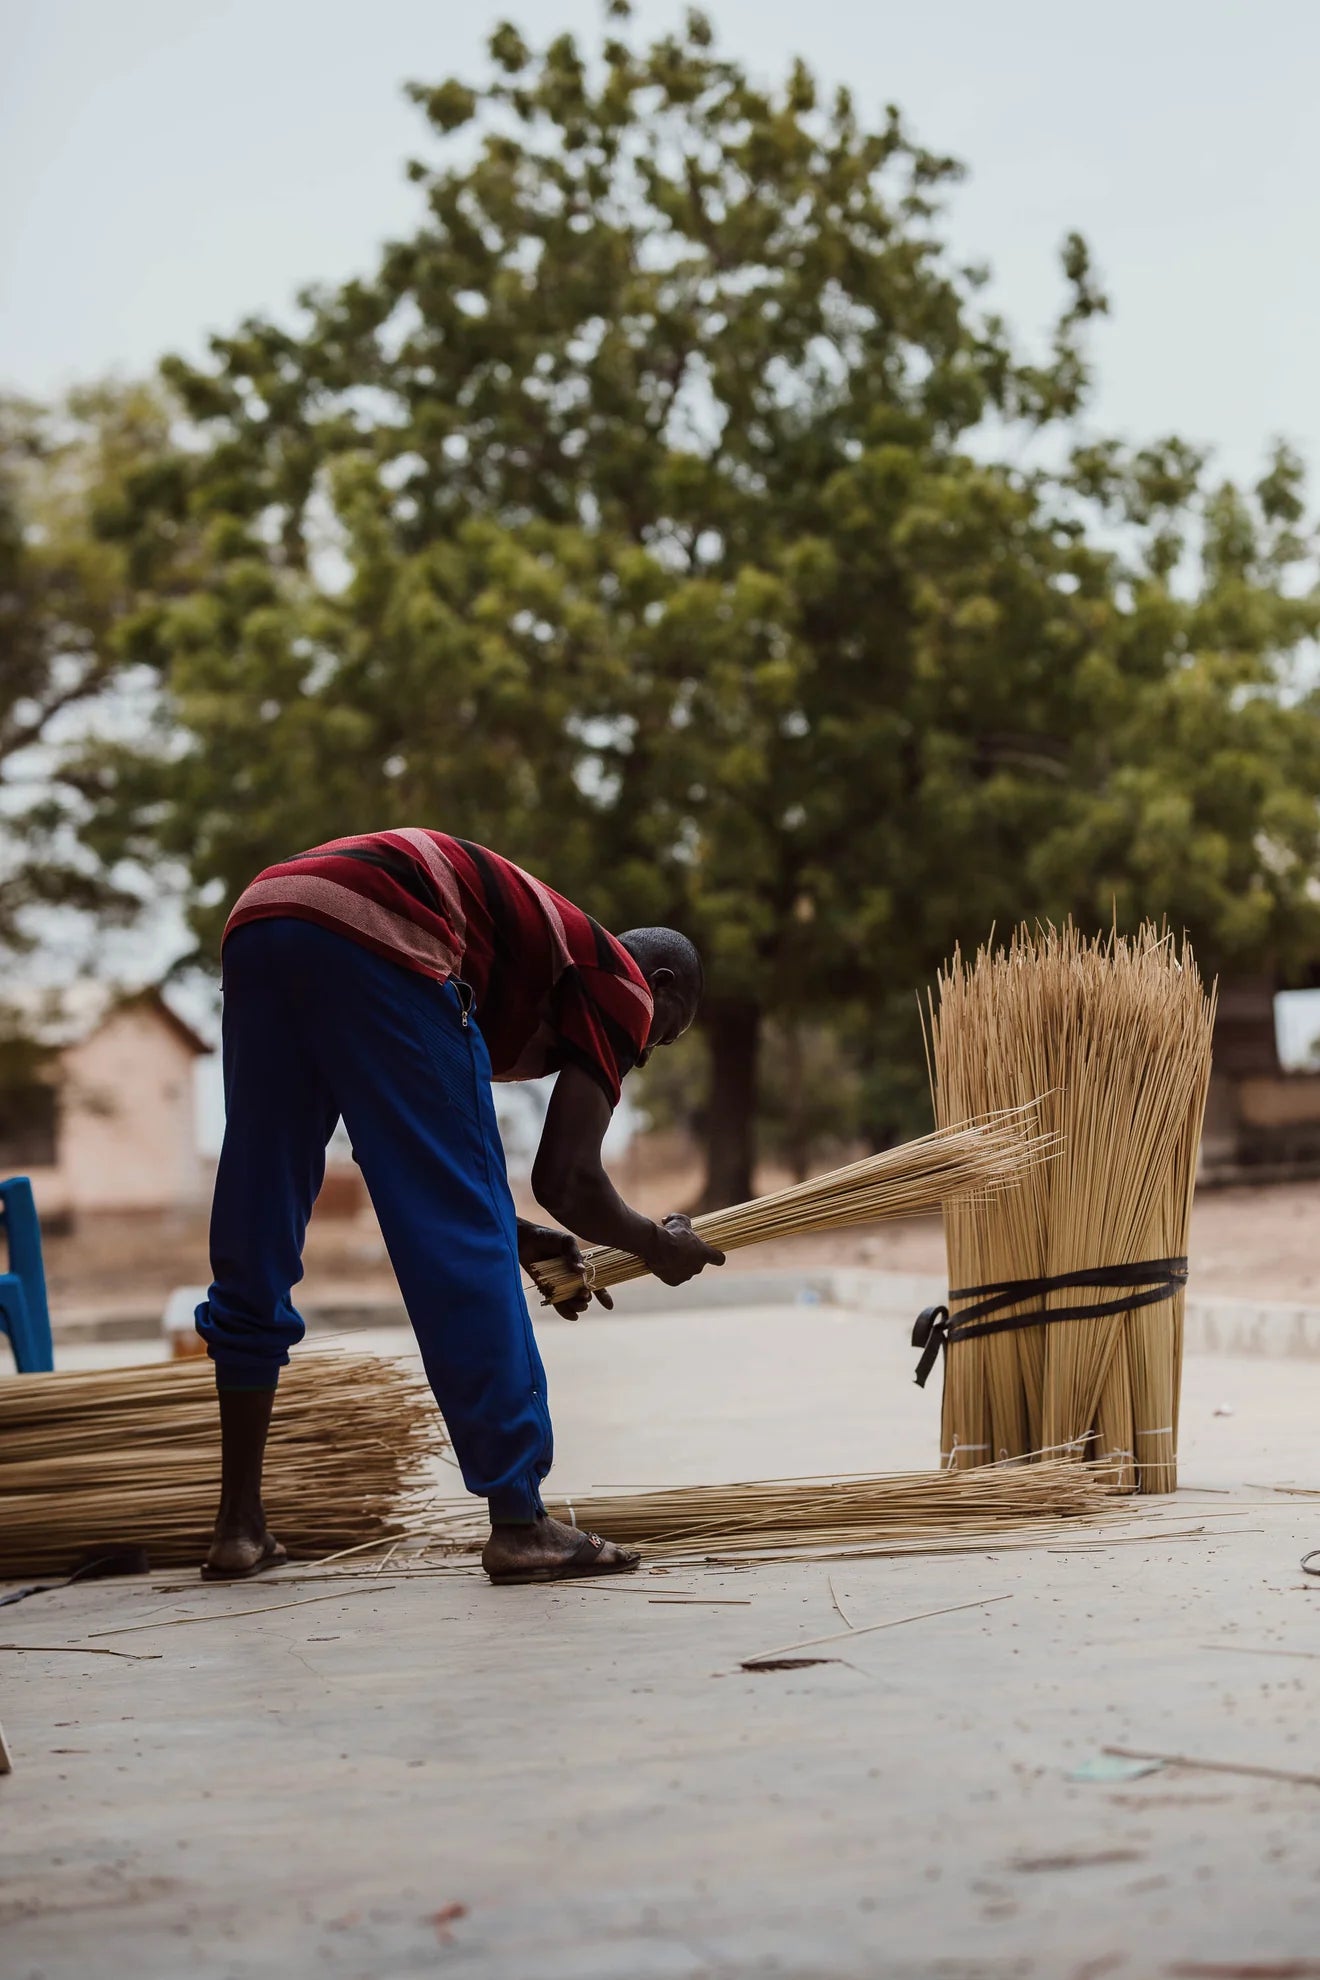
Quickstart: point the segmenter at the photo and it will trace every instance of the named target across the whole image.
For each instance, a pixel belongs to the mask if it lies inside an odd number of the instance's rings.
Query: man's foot
[[[221,1533],[218,1528],[201,1573],[202,1578],[209,1580],[233,1580],[251,1577],[286,1562],[288,1558],[286,1550],[264,1526],[258,1533],[247,1531]]]
[[[529,1524],[494,1524],[482,1555],[482,1564],[494,1583],[504,1585],[551,1581],[629,1572],[637,1568],[641,1555],[544,1515]]]

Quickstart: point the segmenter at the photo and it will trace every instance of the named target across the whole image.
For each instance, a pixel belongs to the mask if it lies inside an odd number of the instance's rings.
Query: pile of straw
[[[1050,1140],[1035,1133],[1032,1111],[1016,1108],[976,1126],[943,1122],[937,1132],[811,1179],[786,1190],[696,1218],[693,1227],[709,1244],[726,1251],[773,1239],[931,1212],[955,1197],[996,1192],[1013,1183],[1051,1151]],[[648,1268],[637,1255],[604,1245],[584,1254],[584,1274],[551,1262],[531,1269],[547,1304],[567,1299],[583,1289],[607,1288],[646,1275]]]
[[[1113,1474],[1108,1468],[1060,1463],[815,1480],[776,1480],[631,1493],[608,1493],[546,1505],[554,1517],[623,1544],[640,1546],[654,1559],[763,1556],[791,1553],[862,1555],[957,1551],[1054,1536],[1063,1523],[1092,1523],[1112,1512]],[[480,1545],[485,1525],[459,1505],[435,1536],[468,1548]]]
[[[1210,1071],[1213,995],[1205,994],[1190,947],[1148,924],[1135,936],[1086,940],[1073,928],[1018,931],[1005,949],[982,948],[970,964],[957,953],[941,976],[930,1008],[929,1037],[937,1121],[963,1120],[1038,1100],[1039,1125],[1062,1143],[1056,1159],[1028,1170],[1018,1191],[945,1206],[950,1287],[977,1288],[1185,1256],[1201,1126]],[[950,1343],[946,1361],[942,1440],[944,1463],[962,1469],[1039,1452],[1112,1458],[1122,1487],[1153,1494],[1175,1489],[1183,1294],[1173,1297],[1123,1313],[1059,1321]],[[1118,1291],[1072,1289],[1035,1294],[1000,1309],[999,1317],[1122,1300]],[[975,1303],[950,1299],[951,1324]]]
[[[67,1571],[88,1551],[108,1544],[142,1545],[154,1565],[199,1563],[206,1551],[219,1496],[220,1446],[212,1364],[187,1361],[83,1373],[28,1375],[0,1379],[0,1577]],[[284,1373],[277,1396],[267,1452],[264,1501],[272,1529],[294,1555],[329,1553],[400,1532],[399,1516],[425,1482],[429,1462],[445,1445],[443,1426],[426,1384],[396,1363],[367,1354],[328,1350],[301,1353]]]

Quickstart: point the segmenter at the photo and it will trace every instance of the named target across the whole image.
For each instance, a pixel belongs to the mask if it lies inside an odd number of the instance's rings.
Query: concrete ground
[[[1142,1522],[1021,1551],[666,1571],[558,1589],[493,1590],[471,1569],[204,1587],[179,1574],[71,1589],[0,1611],[0,1643],[79,1648],[0,1651],[0,1708],[16,1770],[0,1783],[0,1974],[7,1980],[255,1980],[453,1975],[476,1980],[891,1980],[1320,1974],[1320,1786],[1174,1766],[1131,1780],[1071,1779],[1108,1743],[1320,1777],[1320,1585],[1299,1574],[1299,1555],[1320,1543],[1320,1502],[1267,1488],[1319,1489],[1320,1363],[1200,1357],[1187,1363],[1181,1493]],[[937,1391],[918,1392],[898,1321],[819,1305],[543,1323],[565,1490],[927,1465],[937,1452]],[[840,1607],[859,1634],[816,1653],[841,1660],[790,1671],[745,1673],[740,1659],[843,1629]],[[866,1624],[922,1617],[869,1635]]]

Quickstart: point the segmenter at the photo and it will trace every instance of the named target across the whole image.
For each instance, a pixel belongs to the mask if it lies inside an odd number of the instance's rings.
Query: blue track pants
[[[301,1277],[303,1234],[324,1175],[326,1145],[341,1114],[364,1176],[430,1380],[469,1490],[488,1499],[493,1520],[531,1520],[540,1510],[539,1483],[551,1467],[552,1437],[545,1382],[517,1264],[516,1221],[491,1094],[489,1057],[474,1015],[464,1019],[465,988],[442,986],[317,925],[286,917],[243,925],[224,944],[223,1066],[227,1112],[211,1222],[212,1286],[196,1317],[222,1388],[272,1388],[305,1328],[290,1299]]]

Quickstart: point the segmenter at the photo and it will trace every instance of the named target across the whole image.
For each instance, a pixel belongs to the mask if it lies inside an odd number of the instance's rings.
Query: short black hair
[[[690,939],[675,929],[661,925],[630,930],[618,938],[647,976],[662,966],[669,968],[688,997],[691,1009],[695,1013],[704,992],[704,970],[699,952]]]

